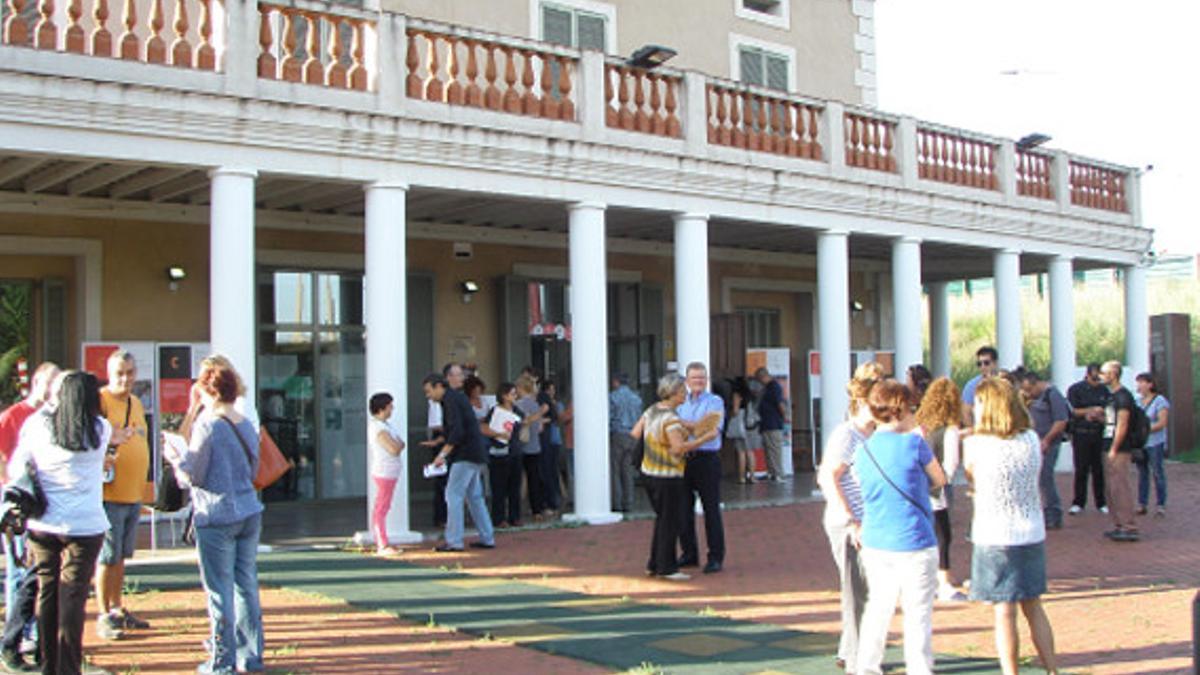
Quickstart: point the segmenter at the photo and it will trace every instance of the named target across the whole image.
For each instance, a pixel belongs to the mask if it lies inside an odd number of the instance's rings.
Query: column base
[[[424,542],[424,534],[414,531],[403,531],[399,532],[389,531],[388,536],[390,542],[394,544],[418,544]],[[375,543],[373,534],[369,531],[356,531],[352,538],[353,543],[360,546],[371,546]]]
[[[562,519],[567,522],[578,523],[582,523],[590,525],[605,525],[617,523],[623,520],[622,514],[614,512],[603,512],[591,514],[569,513],[563,514]]]

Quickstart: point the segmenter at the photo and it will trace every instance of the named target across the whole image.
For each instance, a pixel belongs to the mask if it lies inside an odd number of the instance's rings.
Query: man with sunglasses
[[[1103,443],[1103,434],[1105,430],[1106,410],[1111,394],[1102,381],[1100,363],[1092,363],[1087,366],[1084,379],[1074,384],[1068,389],[1067,398],[1071,408],[1070,430],[1075,470],[1073,503],[1068,512],[1072,515],[1080,514],[1087,505],[1087,491],[1089,474],[1091,476],[1095,503],[1099,511],[1107,514],[1103,452],[1108,449]]]
[[[998,352],[993,346],[983,346],[976,351],[976,363],[979,373],[967,382],[962,391],[963,411],[963,420],[964,426],[969,428],[974,426],[973,408],[976,389],[980,382],[987,378],[996,376],[998,372]]]

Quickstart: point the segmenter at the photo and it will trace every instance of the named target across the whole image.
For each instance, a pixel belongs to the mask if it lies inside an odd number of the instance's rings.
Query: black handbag
[[[175,512],[180,510],[185,502],[185,491],[179,485],[176,479],[174,466],[169,461],[164,461],[160,472],[156,494],[156,499],[153,506],[155,510],[162,512]]]
[[[2,512],[0,516],[0,528],[13,535],[20,535],[25,532],[28,520],[39,518],[46,512],[48,505],[46,497],[38,479],[37,468],[33,460],[26,463],[24,471],[10,478],[4,489],[3,495]]]

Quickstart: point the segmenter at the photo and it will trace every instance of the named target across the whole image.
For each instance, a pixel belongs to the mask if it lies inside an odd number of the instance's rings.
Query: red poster
[[[84,346],[84,370],[94,375],[103,383],[107,383],[107,359],[114,352],[121,348],[116,344],[99,345],[93,344]]]
[[[160,412],[164,414],[177,413],[186,414],[189,403],[189,394],[192,383],[191,379],[163,379],[159,381],[160,401]]]

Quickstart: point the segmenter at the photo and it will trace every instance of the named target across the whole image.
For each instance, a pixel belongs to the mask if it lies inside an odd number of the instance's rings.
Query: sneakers
[[[662,575],[661,578],[665,580],[676,581],[685,581],[690,579],[692,577],[690,575],[682,572],[676,572],[671,574],[666,575]]]
[[[969,598],[963,593],[949,584],[944,585],[940,585],[937,592],[937,600],[943,602],[965,602]]]
[[[1110,509],[1106,506],[1102,506],[1100,507],[1099,508],[1099,512],[1103,514],[1108,514]]]
[[[125,635],[121,625],[122,621],[111,614],[106,614],[97,618],[96,627],[96,632],[98,637],[103,640],[119,640]]]
[[[9,673],[14,673],[37,672],[40,670],[36,665],[27,663],[19,652],[6,650],[0,651],[0,672]]]
[[[1154,515],[1157,518],[1164,518],[1166,515],[1166,511],[1165,506],[1160,506],[1156,508]]]
[[[1148,510],[1146,505],[1139,505],[1135,510],[1135,515],[1147,515]]]
[[[1116,542],[1135,542],[1140,541],[1140,536],[1137,531],[1115,529],[1104,532],[1104,536],[1109,539]]]
[[[1083,510],[1083,508],[1077,504],[1073,504],[1067,512],[1071,515],[1076,515],[1080,514]]]
[[[122,608],[119,615],[120,627],[126,629],[132,629],[145,630],[150,628],[149,622],[137,617],[124,608]]]

